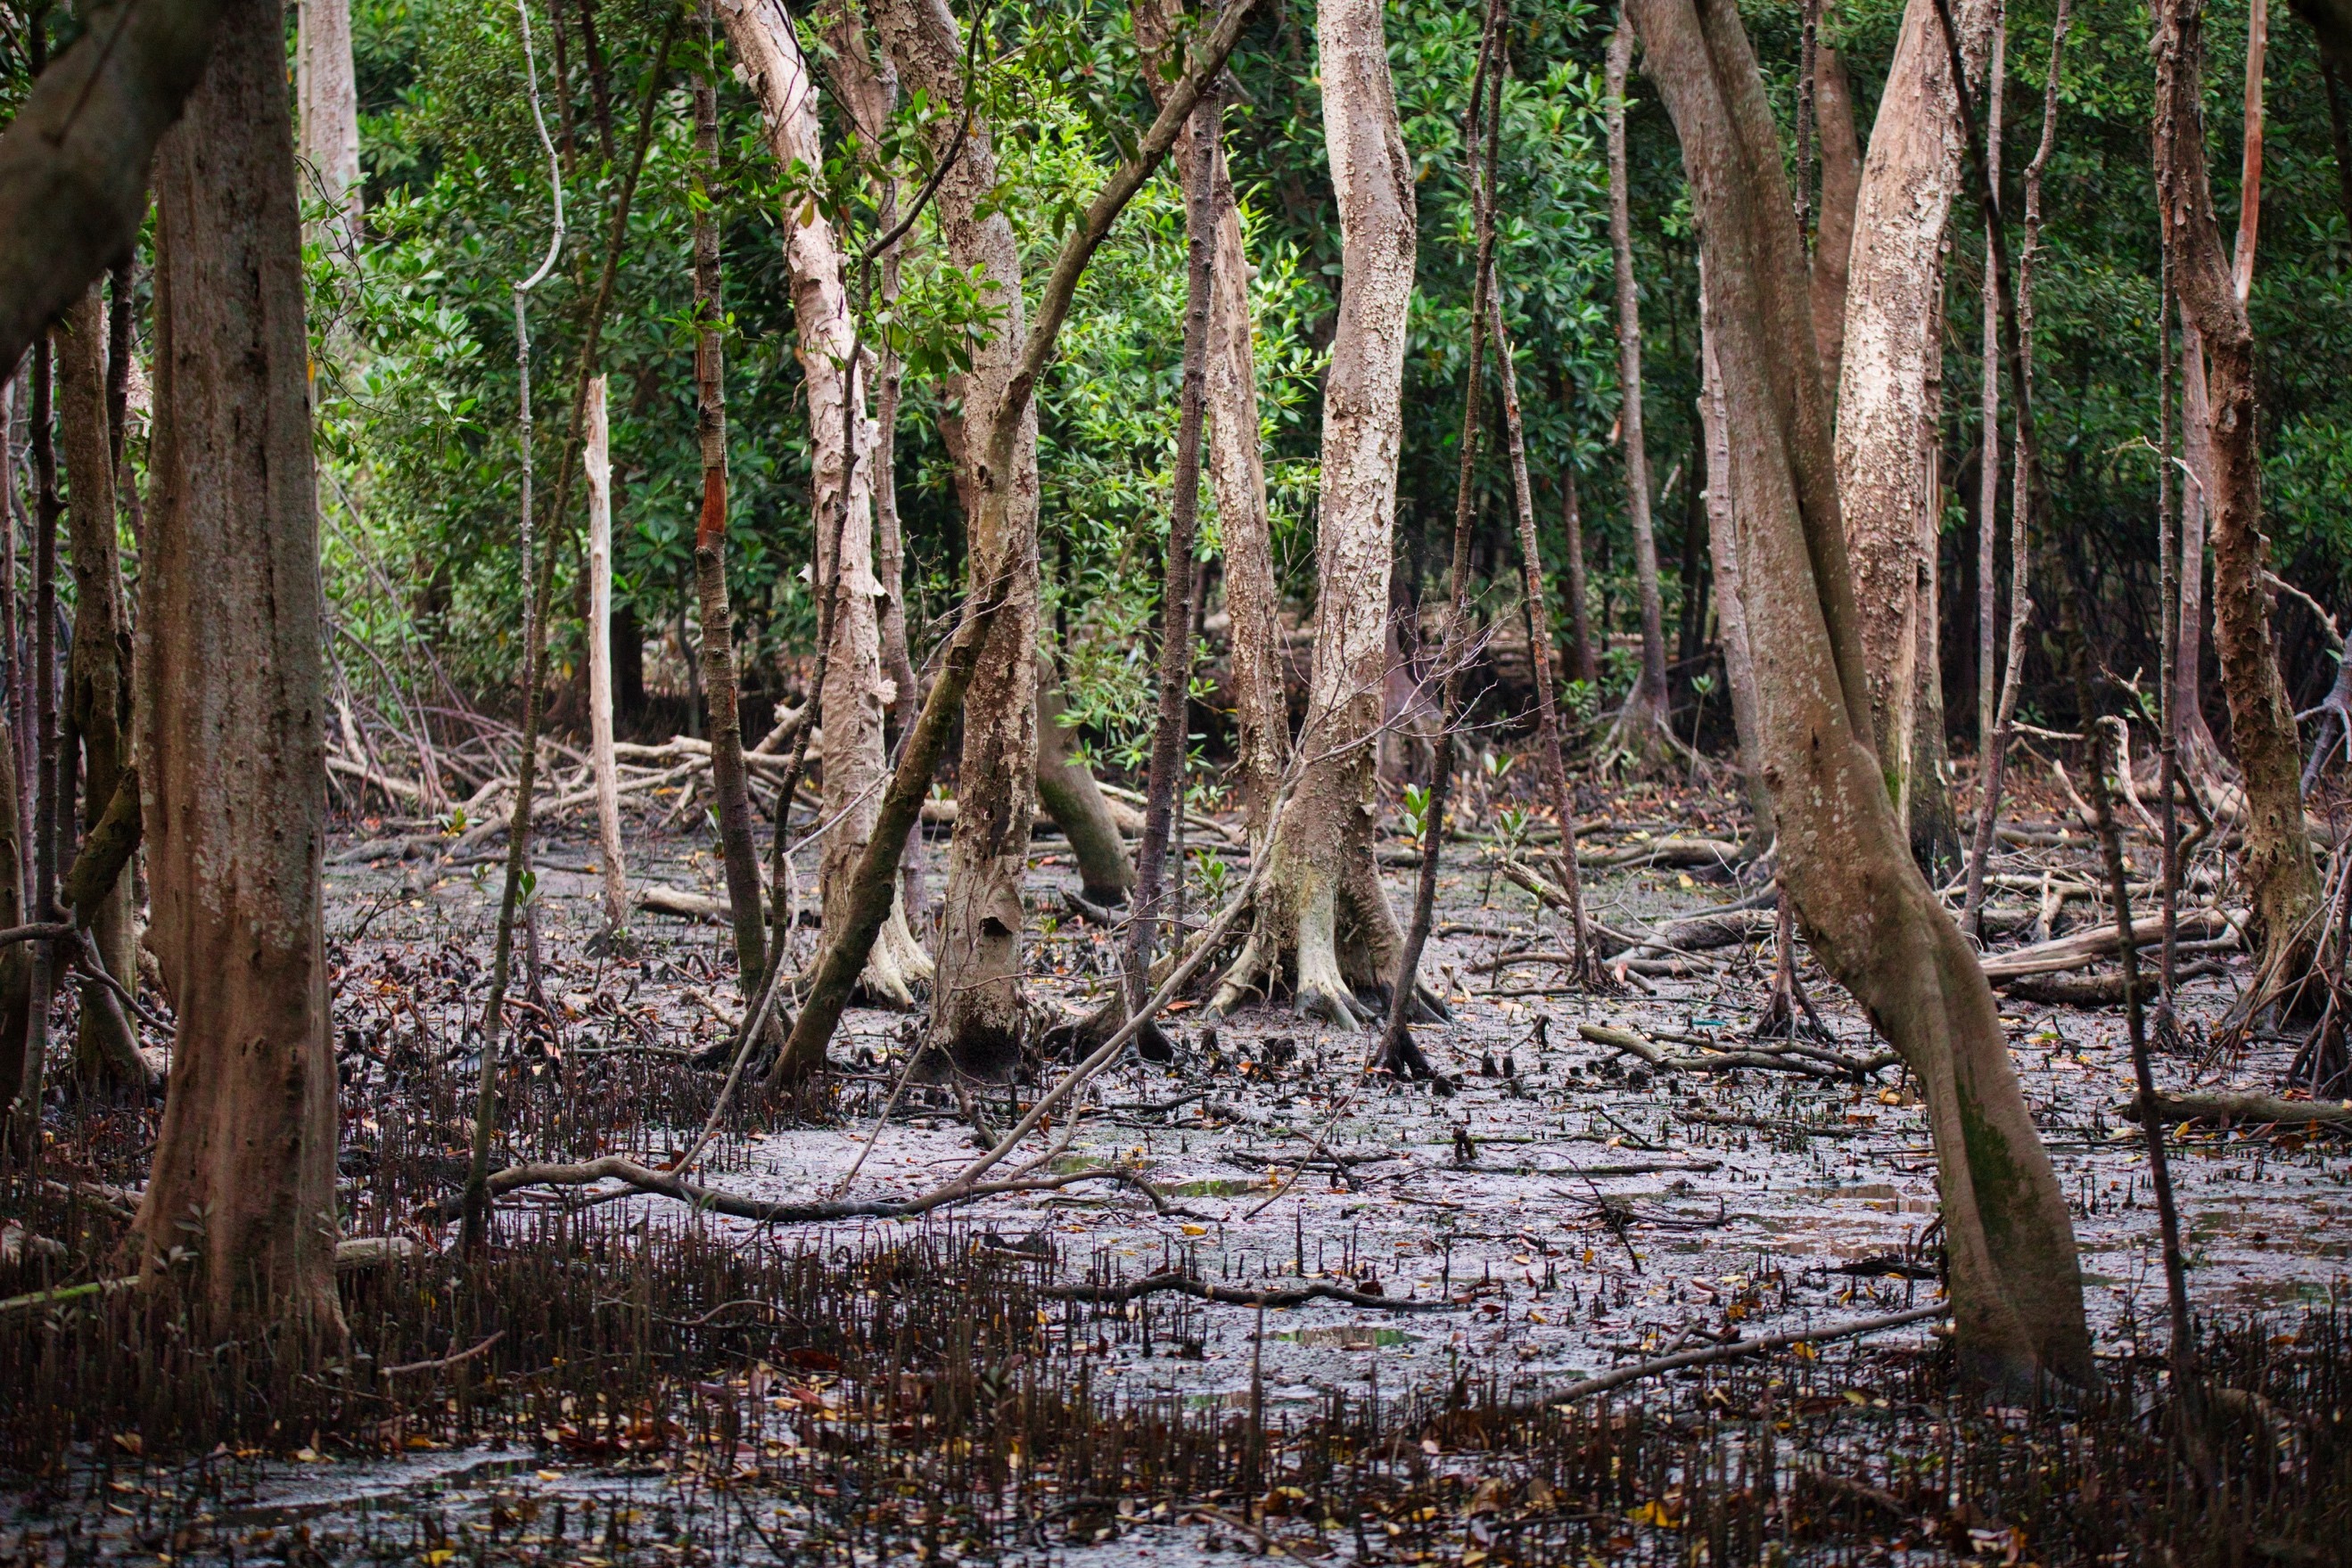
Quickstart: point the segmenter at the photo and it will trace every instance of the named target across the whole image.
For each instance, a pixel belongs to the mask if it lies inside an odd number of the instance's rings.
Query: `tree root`
[[[1633,1364],[1587,1379],[1541,1397],[1535,1408],[1557,1409],[1624,1385],[1673,1371],[1762,1354],[1801,1343],[1817,1343],[1928,1322],[1949,1315],[1952,1309],[1948,1301],[1899,1312],[1815,1329],[1764,1335]]]

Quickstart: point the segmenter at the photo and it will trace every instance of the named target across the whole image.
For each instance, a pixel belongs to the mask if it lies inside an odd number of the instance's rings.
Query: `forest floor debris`
[[[2025,1500],[2000,1454],[2021,1430],[2098,1486],[2129,1487],[2130,1416],[2095,1456],[2083,1421],[1952,1409],[1936,1329],[1935,1167],[1915,1094],[1843,994],[1805,966],[1834,1041],[1759,1047],[1748,1039],[1772,970],[1770,917],[1707,918],[1743,894],[1664,862],[1593,873],[1595,916],[1615,928],[1708,933],[1708,969],[1650,977],[1654,995],[1514,997],[1475,977],[1566,961],[1557,918],[1473,857],[1446,871],[1427,969],[1456,1016],[1418,1034],[1454,1094],[1358,1077],[1369,1040],[1264,1007],[1212,1024],[1171,1008],[1177,1060],[1106,1071],[1048,1175],[1107,1177],[990,1197],[932,1218],[774,1227],[629,1188],[530,1189],[505,1200],[490,1270],[469,1293],[431,1213],[459,1180],[490,912],[487,878],[385,854],[331,865],[348,1230],[411,1241],[345,1288],[375,1378],[289,1462],[268,1441],[159,1469],[136,1434],[61,1430],[0,1535],[24,1563],[161,1550],[183,1561],[857,1561],[1189,1562],[1220,1543],[1317,1560],[1488,1562],[1685,1561],[1702,1540],[1725,1562],[1776,1538],[1800,1561],[1848,1562],[1872,1539],[1904,1541],[1914,1563],[2018,1550],[2038,1562],[2092,1561],[2173,1516],[2179,1499],[2139,1497],[2105,1536]],[[2183,988],[2180,1051],[2160,1060],[2200,1310],[2292,1416],[2336,1385],[2295,1347],[2338,1343],[2352,1222],[2352,1142],[2326,1135],[2339,1110],[2274,1098],[2296,1041],[2262,1039],[2233,1061],[2204,1048],[2242,964]],[[507,1150],[516,1161],[676,1158],[709,1113],[719,1076],[687,1066],[737,1011],[721,928],[643,916],[634,959],[589,956],[601,884],[592,849],[558,839],[540,855],[535,963],[518,988]],[[2119,1014],[2009,1002],[2020,1073],[2073,1204],[2101,1363],[2146,1408],[2162,1338],[2163,1296]],[[842,1079],[820,1122],[757,1102],[735,1111],[694,1181],[760,1204],[826,1197],[873,1137],[849,1201],[894,1202],[931,1191],[971,1161],[971,1124],[943,1092],[911,1089],[877,1129],[917,1020],[860,1007],[834,1043]],[[86,1259],[114,1235],[152,1111],[79,1110],[31,1219]],[[1116,984],[1116,936],[1066,914],[1076,871],[1041,838],[1029,883],[1036,992],[1077,1010]],[[636,878],[708,898],[720,872],[701,845],[640,839]],[[1698,1364],[1561,1415],[1528,1416],[1557,1391],[1661,1358]],[[1916,1312],[1869,1339],[1720,1361],[1727,1344]],[[2285,1487],[2245,1527],[2292,1545],[2332,1507]],[[2294,1437],[2305,1484],[2347,1460],[2334,1436]],[[1044,1084],[982,1089],[980,1108],[1007,1125]],[[60,1262],[20,1247],[13,1288],[39,1289]],[[1935,1464],[1969,1469],[1969,1505],[1944,1502]],[[1788,1412],[1787,1449],[1757,1437],[1771,1410]],[[37,1382],[37,1343],[6,1353]],[[383,1305],[423,1286],[437,1308]]]

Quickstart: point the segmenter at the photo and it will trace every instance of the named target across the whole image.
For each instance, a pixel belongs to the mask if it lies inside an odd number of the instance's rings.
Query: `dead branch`
[[[1900,1312],[1810,1330],[1764,1335],[1638,1363],[1589,1378],[1541,1398],[1541,1406],[1556,1409],[1630,1383],[1675,1370],[1767,1353],[1800,1343],[1817,1343],[1910,1325],[1948,1316],[1952,1309],[1948,1301]]]
[[[1150,1294],[1172,1292],[1215,1303],[1281,1309],[1300,1306],[1316,1300],[1329,1300],[1362,1308],[1398,1312],[1458,1311],[1461,1304],[1447,1301],[1413,1301],[1316,1281],[1293,1289],[1248,1290],[1210,1285],[1197,1277],[1171,1270],[1118,1284],[1073,1284],[1041,1288],[1039,1294],[1050,1299],[1115,1304],[1129,1302]]]
[[[2285,1100],[2268,1095],[2250,1093],[2211,1092],[2154,1097],[2158,1119],[2169,1124],[2211,1121],[2222,1123],[2294,1127],[2352,1125],[2352,1103]],[[2136,1123],[2141,1119],[2138,1103],[2135,1100],[2116,1108],[2116,1115]]]
[[[1738,1051],[1711,1051],[1706,1054],[1672,1056],[1649,1039],[1631,1030],[1587,1023],[1577,1026],[1582,1039],[1638,1058],[1652,1066],[1665,1071],[1711,1072],[1750,1067],[1791,1071],[1816,1077],[1862,1077],[1900,1061],[1893,1051],[1862,1058],[1801,1044],[1759,1044]]]

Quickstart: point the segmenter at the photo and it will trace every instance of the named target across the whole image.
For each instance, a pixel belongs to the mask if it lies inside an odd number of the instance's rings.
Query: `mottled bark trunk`
[[[62,455],[68,486],[68,518],[76,594],[74,630],[67,677],[66,710],[82,755],[84,830],[98,826],[131,765],[130,660],[117,548],[116,465],[106,415],[105,308],[95,287],[68,311],[53,340],[57,355]],[[84,978],[75,1054],[77,1071],[86,1079],[146,1088],[152,1077],[124,1014],[99,998],[109,994],[97,980]],[[113,978],[135,988],[137,981],[130,877],[123,873],[96,904],[89,926],[100,958]],[[59,776],[70,778],[69,758]]]
[[[5,1128],[8,1112],[25,1087],[32,974],[30,944],[15,944],[0,953],[0,1131]],[[27,864],[23,800],[17,770],[18,751],[5,705],[0,705],[0,923],[14,925],[23,922]],[[0,415],[9,412],[4,400],[0,400]]]
[[[157,411],[139,629],[156,698],[141,717],[153,946],[176,1010],[177,1030],[165,1110],[133,1239],[149,1290],[181,1293],[208,1312],[212,1332],[268,1334],[282,1364],[337,1351],[344,1334],[334,1283],[336,1082],[328,1011],[320,883],[325,809],[323,636],[297,189],[280,10],[272,0],[230,0],[218,48],[181,125],[157,156]]]
[[[1021,982],[1024,916],[1021,886],[1034,811],[1037,739],[1034,664],[1038,620],[1036,413],[1026,397],[1013,414],[1009,474],[982,474],[1026,332],[1018,247],[1008,217],[992,206],[999,171],[987,122],[975,112],[959,154],[937,190],[938,215],[951,261],[981,277],[983,293],[1002,313],[989,341],[975,350],[973,370],[950,384],[965,410],[969,494],[998,493],[1004,505],[980,504],[969,513],[970,581],[976,587],[1003,577],[1007,601],[989,622],[963,707],[957,819],[950,843],[929,1040],[968,1074],[1007,1076],[1016,1065],[1031,1019]],[[935,156],[947,156],[966,105],[960,30],[944,0],[877,0],[876,26],[904,82],[944,110],[929,128]]]
[[[1929,652],[1937,632],[1932,542],[1940,503],[1931,460],[1937,444],[1921,422],[1941,361],[1942,250],[1965,152],[1956,95],[1934,0],[1909,0],[1859,183],[1849,274],[1834,434],[1839,489],[1871,684],[1872,732],[1886,787],[1917,851],[1937,861],[1956,845],[1941,768],[1940,693]],[[1970,73],[1980,74],[1990,46],[1995,0],[1958,0],[1956,20]]]
[[[723,321],[716,183],[719,163],[716,89],[707,75],[697,73],[692,89],[696,149],[694,178],[699,200],[695,204],[692,244],[698,425],[702,486],[694,550],[700,630],[699,672],[712,758],[713,787],[740,987],[747,997],[754,993],[767,967],[765,917],[739,714],[739,692],[726,559],[729,511],[729,476],[723,364]]]
[[[1310,668],[1308,710],[1297,744],[1304,758],[1293,799],[1275,827],[1271,864],[1255,925],[1213,1002],[1220,1012],[1242,1004],[1290,958],[1298,1008],[1351,1028],[1367,1017],[1354,989],[1383,986],[1394,970],[1402,938],[1372,858],[1374,740],[1381,718],[1389,637],[1389,579],[1402,420],[1402,374],[1417,247],[1412,167],[1402,140],[1378,0],[1318,0],[1318,49],[1325,134],[1341,232],[1342,288],[1325,390],[1319,497],[1318,635]]]
[[[1252,343],[1251,271],[1220,129],[1210,140],[1205,169],[1188,136],[1172,150],[1189,204],[1205,178],[1214,235],[1206,382],[1209,468],[1223,550],[1223,582],[1231,652],[1231,682],[1235,702],[1236,750],[1247,829],[1253,843],[1262,844],[1290,745],[1278,619],[1279,595],[1273,563]],[[1131,8],[1148,84],[1163,104],[1173,81],[1164,63],[1181,11],[1171,0],[1139,0]]]
[[[1655,79],[1678,131],[1709,277],[1708,323],[1724,398],[1741,582],[1758,681],[1763,774],[1773,796],[1787,886],[1816,953],[1904,1057],[1924,1091],[1937,1161],[1958,1348],[1964,1375],[2022,1393],[2046,1373],[2086,1382],[2094,1374],[2067,1207],[2018,1086],[1992,995],[1974,956],[1913,863],[1872,756],[1870,695],[1832,454],[1826,395],[1816,366],[1787,347],[1813,341],[1802,244],[1793,220],[1779,140],[1756,60],[1729,0],[1631,0]]]
[[[2215,633],[2247,808],[2244,870],[2264,951],[2262,977],[2267,987],[2283,988],[2299,982],[2315,936],[2306,926],[2320,893],[2304,822],[2299,737],[2276,657],[2263,580],[2269,549],[2262,527],[2253,334],[2212,207],[2199,109],[2202,59],[2201,0],[2164,0],[2157,24],[2157,166],[2179,298],[2202,341],[2210,406],[2210,488],[2206,497],[2211,526]]]
[[[883,732],[885,686],[874,557],[875,426],[864,413],[872,356],[859,336],[844,287],[845,260],[837,235],[823,214],[805,214],[784,225],[800,361],[812,437],[814,516],[817,521],[816,585],[829,597],[830,643],[818,705],[824,737],[822,818],[827,824],[819,873],[819,894],[828,933],[844,927],[849,887],[878,813],[887,765]],[[771,149],[782,167],[821,168],[824,158],[816,110],[817,94],[788,16],[775,0],[743,0],[719,10],[742,76],[760,103]],[[930,961],[895,907],[869,956],[861,982],[867,995],[894,1006],[912,1006],[912,986],[930,978]]]
[[[309,236],[327,246],[345,267],[354,264],[362,207],[362,174],[351,0],[299,0],[296,76],[299,126],[299,192],[306,205],[324,207],[323,218]]]
[[[1811,297],[1816,342],[1822,363],[1825,388],[1834,400],[1841,372],[1851,254],[1861,174],[1861,155],[1854,125],[1852,91],[1842,59],[1835,50],[1824,47],[1817,51],[1815,101],[1821,158],[1820,200],[1811,271]]]
[[[1624,109],[1635,32],[1622,12],[1607,53],[1606,128],[1611,234],[1613,256],[1621,398],[1620,434],[1624,458],[1629,522],[1636,579],[1641,639],[1641,665],[1604,749],[1643,769],[1662,760],[1671,748],[1666,664],[1643,404],[1642,335],[1632,245]]]

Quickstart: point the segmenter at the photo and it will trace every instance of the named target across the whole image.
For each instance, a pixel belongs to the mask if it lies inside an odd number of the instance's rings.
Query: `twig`
[[[1038,1293],[1049,1299],[1120,1304],[1154,1293],[1173,1292],[1216,1303],[1283,1309],[1298,1306],[1316,1300],[1330,1300],[1362,1308],[1401,1312],[1458,1311],[1459,1302],[1407,1300],[1315,1281],[1295,1289],[1245,1290],[1210,1285],[1192,1275],[1171,1270],[1113,1285],[1081,1284],[1044,1287]]]

